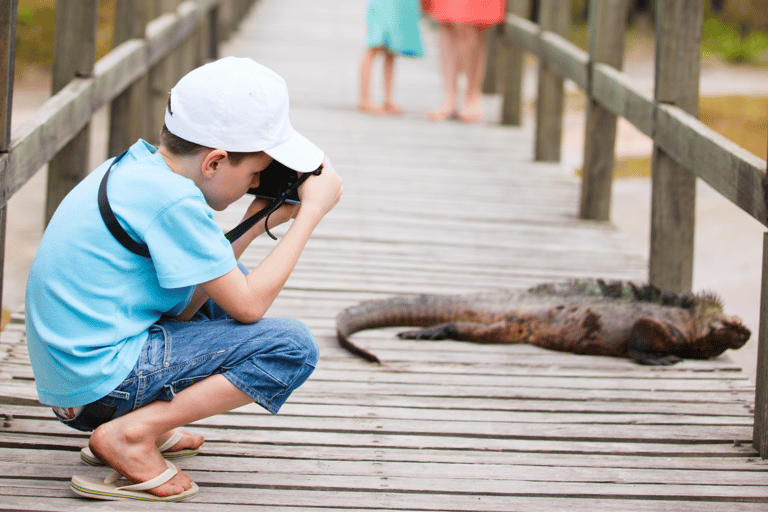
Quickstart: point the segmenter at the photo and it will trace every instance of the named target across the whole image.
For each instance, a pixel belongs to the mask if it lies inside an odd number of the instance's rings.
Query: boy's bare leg
[[[441,23],[439,27],[440,52],[441,66],[444,94],[442,104],[436,109],[427,114],[428,119],[434,121],[441,121],[455,117],[456,113],[456,106],[458,82],[458,77],[460,69],[460,59],[458,55],[457,32],[455,27],[447,23]]]
[[[369,48],[364,54],[361,62],[360,71],[360,92],[359,101],[357,107],[358,111],[374,114],[381,115],[385,114],[385,109],[373,103],[370,96],[370,87],[371,69],[376,56],[381,52],[384,52],[383,48]]]
[[[195,421],[229,411],[253,402],[252,398],[240,390],[222,375],[212,375],[179,392],[172,401],[156,401],[102,425],[93,432],[89,444],[91,451],[111,467],[133,482],[144,482],[162,473],[166,468],[166,463],[158,449],[158,440],[172,430]],[[191,488],[191,478],[183,472],[179,472],[170,481],[147,491],[158,496],[172,496]]]
[[[395,55],[387,51],[384,55],[384,84],[385,98],[384,109],[387,114],[399,114],[404,113],[402,109],[394,103],[393,96],[394,67]]]

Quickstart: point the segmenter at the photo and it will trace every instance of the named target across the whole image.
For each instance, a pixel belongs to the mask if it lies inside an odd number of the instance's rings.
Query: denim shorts
[[[190,322],[180,322],[166,317],[151,326],[148,337],[136,365],[121,385],[100,400],[88,404],[72,420],[56,415],[65,424],[80,431],[91,431],[103,423],[157,400],[171,401],[177,393],[202,379],[214,374],[221,374],[268,411],[275,414],[293,391],[306,381],[316,366],[319,353],[317,343],[308,328],[301,322],[288,318],[264,318],[255,324],[242,324],[232,319],[210,299]]]

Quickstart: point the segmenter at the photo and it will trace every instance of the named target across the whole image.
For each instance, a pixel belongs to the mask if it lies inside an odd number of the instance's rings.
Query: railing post
[[[658,143],[654,143],[652,162],[651,238],[649,274],[651,283],[663,289],[678,293],[688,292],[692,288],[695,212],[695,176],[687,169],[681,166],[662,150]],[[698,118],[701,38],[703,19],[703,2],[699,0],[660,0],[657,4],[657,22],[655,99],[657,103],[672,104]]]
[[[79,77],[87,77],[92,74],[95,61],[98,0],[57,0],[52,71],[52,94],[57,93],[73,79]],[[49,162],[45,222],[46,226],[55,210],[66,194],[86,176],[89,169],[90,122]]]
[[[159,142],[159,132],[164,120],[165,107],[167,103],[168,93],[177,80],[178,60],[178,50],[172,50],[157,63],[149,72],[149,93],[147,99],[148,114],[147,118],[148,130],[147,141],[156,146]],[[179,4],[179,0],[153,0],[154,8],[149,19],[153,19],[167,13],[175,12]]]
[[[587,109],[584,148],[584,160],[581,189],[580,218],[607,222],[610,218],[611,188],[615,157],[615,142],[618,117],[593,99],[591,80],[587,92]],[[628,4],[628,0],[591,0],[589,6],[589,41],[590,67],[599,62],[621,70],[623,62],[625,28]]]
[[[0,9],[0,155],[7,154],[10,148],[11,118],[14,75],[14,62],[18,0],[10,0],[9,4],[7,9]],[[8,168],[0,162],[0,305],[2,305],[3,282],[5,255],[5,245],[7,214],[7,184]]]
[[[753,437],[753,445],[763,459],[768,458],[768,232],[764,236],[760,314],[756,375],[756,386],[754,420]]]
[[[564,79],[543,63],[539,67],[538,96],[536,111],[535,161],[553,162],[560,161],[561,155],[564,92]],[[567,38],[570,30],[570,20],[571,0],[539,0],[539,23],[542,30],[554,32]]]
[[[507,125],[520,126],[522,122],[522,105],[523,101],[522,92],[522,86],[524,69],[523,62],[523,51],[512,44],[503,36],[498,43],[498,57],[497,61],[500,67],[499,74],[503,83],[502,90],[503,99],[501,119],[501,125]],[[531,0],[508,0],[507,7],[507,12],[526,19],[529,17]]]
[[[126,149],[141,137],[148,138],[147,127],[147,113],[144,107],[145,99],[148,93],[148,82],[147,75],[143,75],[126,90],[113,100],[110,109],[110,133],[108,151],[109,156],[117,155]],[[116,6],[114,36],[113,46],[117,46],[127,40],[145,37],[145,29],[149,19],[149,14],[146,2],[131,0],[118,0]]]
[[[498,48],[503,28],[503,24],[489,28],[485,34],[487,45],[487,56],[485,73],[482,91],[485,94],[493,94],[497,92],[498,80],[498,57],[499,53]]]

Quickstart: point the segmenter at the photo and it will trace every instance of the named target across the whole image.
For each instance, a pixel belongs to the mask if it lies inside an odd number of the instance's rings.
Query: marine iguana
[[[666,293],[651,285],[638,285],[626,281],[572,280],[567,282],[544,284],[522,291],[502,291],[471,295],[415,295],[368,301],[342,310],[337,317],[337,336],[341,346],[371,362],[381,363],[375,355],[355,345],[348,338],[356,332],[374,328],[405,326],[429,327],[397,334],[402,339],[437,340],[450,339],[483,343],[527,343],[550,349],[580,354],[624,357],[646,365],[671,365],[683,359],[706,359],[720,355],[728,348],[739,349],[751,336],[739,317],[724,315],[721,301],[711,293],[677,295]]]

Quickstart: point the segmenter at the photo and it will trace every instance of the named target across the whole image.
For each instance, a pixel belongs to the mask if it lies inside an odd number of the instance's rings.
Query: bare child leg
[[[175,428],[252,403],[253,399],[235,386],[224,375],[212,375],[179,392],[172,401],[158,400],[102,425],[93,432],[89,444],[92,451],[112,468],[134,482],[143,482],[155,477],[165,470],[166,464],[157,447],[160,440]],[[178,494],[191,488],[192,481],[185,473],[179,472],[170,481],[147,491],[158,496],[169,496]],[[190,436],[185,442],[201,441]]]
[[[381,53],[385,53],[383,48],[369,48],[364,54],[362,60],[360,70],[360,94],[357,109],[362,112],[378,115],[386,114],[385,108],[377,105],[371,100],[370,93],[370,87],[371,69],[376,56]]]
[[[385,98],[384,109],[387,114],[399,114],[404,113],[402,109],[394,103],[393,96],[394,65],[395,55],[387,51],[384,53],[384,84]]]
[[[443,101],[439,107],[426,115],[428,119],[434,121],[441,121],[456,117],[456,108],[458,80],[458,76],[460,69],[460,65],[458,51],[458,43],[456,27],[454,25],[446,23],[441,23],[439,29],[440,49],[441,67],[444,93]]]
[[[459,117],[463,122],[479,122],[483,120],[482,105],[482,90],[487,54],[487,44],[484,30],[472,25],[462,25],[461,30],[461,45],[464,49],[466,58],[464,67],[467,79],[467,87],[464,107]]]

